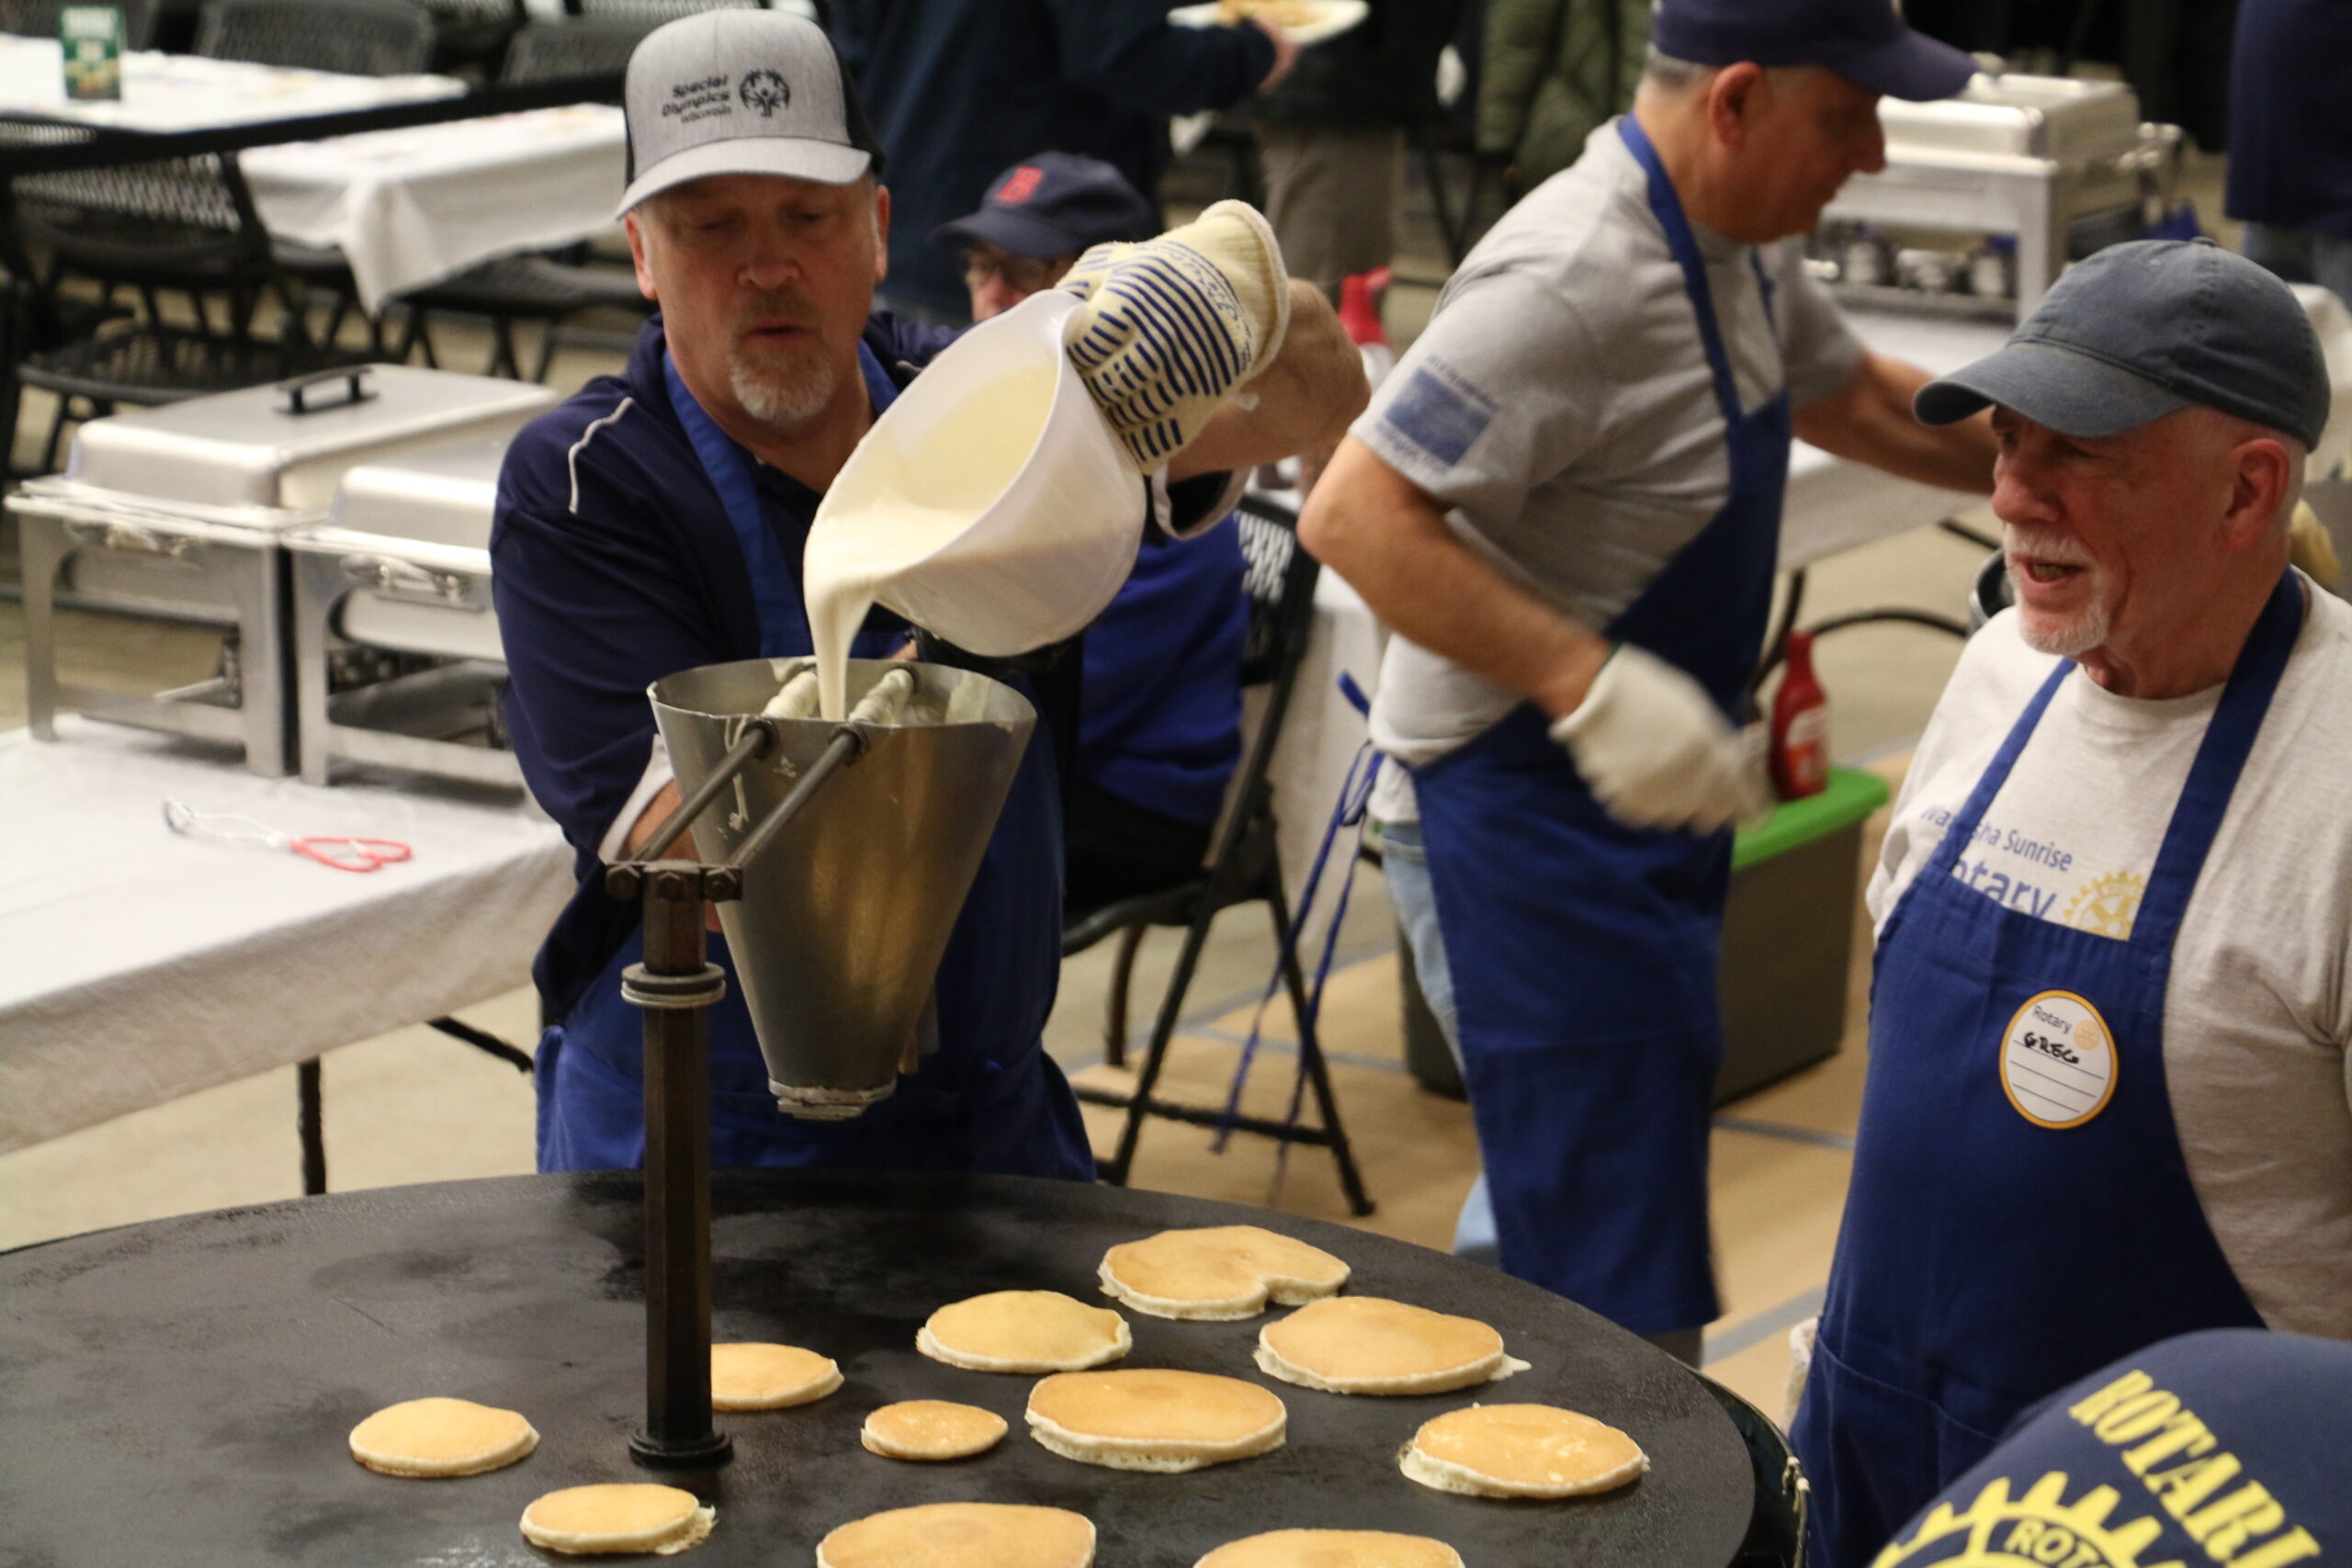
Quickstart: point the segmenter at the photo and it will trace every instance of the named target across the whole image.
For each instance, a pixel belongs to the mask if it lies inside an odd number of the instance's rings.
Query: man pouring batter
[[[1815,1519],[1831,1568],[1864,1568],[1900,1522],[1981,1458],[2021,1410],[2107,1363],[2191,1330],[2262,1326],[2352,1340],[2352,819],[2342,783],[2352,767],[2352,609],[2289,568],[2290,517],[2332,400],[2321,344],[2291,291],[2253,263],[2207,243],[2140,243],[2106,250],[2070,270],[2001,351],[1922,389],[1917,408],[1928,423],[1993,414],[2000,449],[1994,502],[2018,603],[1970,641],[1914,758],[1867,898],[1879,925],[1867,1082],[1850,1190],[1794,1440],[1813,1480]],[[2278,1506],[2251,1503],[2193,1434],[2135,1464],[2215,1562],[2243,1562]]]
[[[1485,1164],[1456,1249],[1490,1236],[1507,1270],[1554,1289],[1695,1361],[1701,1326],[1717,1314],[1706,1214],[1707,1116],[1722,1042],[1714,975],[1735,821],[1754,801],[1736,722],[1766,633],[1791,436],[1930,484],[1982,491],[1994,457],[1984,423],[1927,432],[1907,412],[1925,373],[1865,352],[1787,239],[1807,233],[1847,177],[1883,166],[1879,96],[1932,100],[1959,91],[1973,69],[1966,56],[1909,31],[1885,0],[1662,0],[1634,111],[1596,131],[1579,163],[1532,192],[1480,243],[1312,494],[1302,536],[1394,629],[1372,715],[1373,739],[1393,761],[1373,808],[1385,824],[1389,881],[1427,995],[1463,1061]]]
[[[515,750],[531,789],[575,848],[581,883],[534,966],[549,1020],[538,1055],[539,1164],[546,1170],[628,1167],[642,1159],[641,1021],[618,987],[640,950],[638,908],[605,895],[600,865],[641,844],[678,800],[645,694],[651,681],[702,664],[811,652],[798,568],[818,501],[876,417],[953,336],[872,310],[890,219],[888,196],[854,90],[819,28],[781,11],[707,11],[664,26],[638,47],[627,76],[631,179],[621,203],[642,289],[661,305],[620,377],[600,378],[517,435],[502,473],[492,547]],[[1091,1179],[1094,1169],[1072,1095],[1039,1043],[1058,974],[1062,866],[1055,761],[1042,730],[1024,758],[935,980],[939,1048],[884,1101],[851,1122],[794,1122],[778,1112],[738,985],[710,1012],[714,1163],[977,1170]],[[1334,439],[1364,399],[1361,361],[1317,290],[1289,286],[1262,219],[1227,206],[1169,237],[1089,253],[1064,285],[1080,294],[1081,374],[1135,460],[1136,527],[1148,504],[1177,534],[1225,516],[1232,471]],[[906,624],[879,612],[868,617],[852,652],[884,657],[906,645]],[[1137,306],[1146,292],[1184,312],[1173,323]],[[1181,362],[1193,371],[1180,387],[1153,367]],[[1255,395],[1248,410],[1224,395],[1245,382]],[[724,938],[712,936],[710,961],[728,965]]]

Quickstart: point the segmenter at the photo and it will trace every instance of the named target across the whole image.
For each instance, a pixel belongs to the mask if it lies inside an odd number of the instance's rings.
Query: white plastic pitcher
[[[811,532],[826,527],[829,515],[859,510],[875,499],[877,487],[906,475],[920,488],[923,448],[930,434],[1012,374],[1049,365],[1057,377],[1049,410],[1026,460],[1003,491],[956,536],[879,588],[875,601],[964,649],[988,657],[1009,657],[1072,637],[1092,621],[1129,576],[1140,543],[1144,509],[1143,484],[1064,350],[1064,332],[1079,299],[1058,289],[1046,289],[971,330],[943,352],[882,414],[842,469],[815,514]]]

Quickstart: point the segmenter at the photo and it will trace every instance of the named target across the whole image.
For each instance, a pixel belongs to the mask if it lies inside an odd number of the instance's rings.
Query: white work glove
[[[1196,435],[1227,396],[1272,362],[1287,329],[1290,307],[1287,278],[1277,243],[1264,217],[1244,203],[1226,199],[1211,206],[1196,220],[1145,243],[1099,244],[1082,254],[1059,286],[1085,301],[1069,318],[1065,339],[1071,360],[1140,473],[1155,473]]]
[[[1621,644],[1612,650],[1580,705],[1551,725],[1551,737],[1567,750],[1589,789],[1611,816],[1631,827],[1711,832],[1762,809],[1767,805],[1739,733],[1729,725],[1702,685],[1679,669],[1636,647]]]

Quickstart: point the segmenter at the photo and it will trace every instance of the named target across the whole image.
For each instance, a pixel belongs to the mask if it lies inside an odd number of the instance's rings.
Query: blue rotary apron
[[[714,1165],[965,1170],[1093,1179],[1094,1163],[1074,1097],[1038,1040],[1057,981],[1062,868],[1058,798],[1049,745],[1029,746],[939,969],[936,993],[942,1045],[887,1099],[853,1121],[828,1122],[792,1120],[778,1111],[739,985],[708,1011]],[[642,957],[642,931],[634,932],[560,1026],[545,1032],[538,1057],[538,1166],[544,1170],[630,1168],[643,1161],[642,1014],[619,996],[619,974]],[[665,361],[671,401],[741,543],[759,617],[762,658],[806,656],[812,650],[796,570],[765,515],[744,453],[714,424]],[[863,344],[860,367],[877,415],[899,391]],[[852,646],[857,657],[887,657],[905,633],[865,629]],[[709,961],[732,971],[724,936],[707,937]],[[791,853],[788,839],[771,853]]]
[[[2241,653],[2192,763],[2128,940],[2050,923],[1983,896],[1951,873],[2074,663],[2062,660],[2024,711],[1882,932],[1872,988],[1870,1067],[1851,1186],[1793,1442],[1813,1480],[1815,1523],[1830,1568],[1864,1568],[1904,1521],[1982,1456],[2024,1407],[2109,1362],[2184,1331],[2262,1325],[2206,1221],[2179,1145],[2164,1071],[2165,1000],[2175,936],[2300,630],[2304,606],[2293,572],[2283,575]]]
[[[1504,1269],[1557,1292],[1640,1334],[1688,1329],[1717,1315],[1707,1220],[1707,1113],[1722,1046],[1715,973],[1732,836],[1637,829],[1616,822],[1593,796],[1531,704],[1415,774],[1424,844],[1457,1007],[1459,1034]],[[1649,203],[1684,276],[1725,426],[1730,483],[1724,505],[1604,632],[1667,660],[1699,681],[1729,719],[1742,704],[1767,628],[1791,436],[1787,394],[1743,412],[1698,246],[1656,152],[1630,116],[1620,133],[1648,175]]]

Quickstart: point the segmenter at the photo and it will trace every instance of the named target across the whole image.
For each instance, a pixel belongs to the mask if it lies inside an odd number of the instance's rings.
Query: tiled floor
[[[1788,1328],[1817,1303],[1842,1201],[1860,1082],[1860,1004],[1867,958],[1858,955],[1847,1049],[1828,1063],[1739,1103],[1716,1124],[1713,1173],[1716,1235],[1727,1314],[1708,1334],[1709,1369],[1770,1411],[1781,1408]],[[300,1191],[291,1069],[263,1075],[0,1157],[0,1247],[176,1213],[291,1197]],[[1344,1113],[1379,1211],[1362,1224],[1387,1235],[1443,1247],[1477,1163],[1466,1107],[1422,1090],[1403,1069],[1392,920],[1374,872],[1361,884],[1324,1004],[1324,1034]],[[528,1080],[509,1066],[420,1026],[329,1054],[324,1069],[329,1178],[336,1190],[530,1170],[532,1103]],[[1848,759],[1900,759],[1947,674],[1958,645],[1917,629],[1871,627],[1826,641],[1819,665],[1834,704],[1837,751]],[[1135,1179],[1147,1186],[1346,1219],[1329,1156],[1303,1148],[1289,1159],[1278,1190],[1274,1146],[1243,1136],[1216,1155],[1207,1131],[1158,1122],[1148,1127]],[[1194,987],[1165,1091],[1208,1102],[1221,1101],[1272,955],[1261,917],[1239,909],[1225,917]],[[1930,529],[1825,562],[1812,573],[1808,619],[1871,604],[1910,604],[1957,615],[1980,552]],[[149,624],[81,624],[73,637],[90,675],[164,686],[209,674],[215,651],[209,635]],[[1070,961],[1046,1043],[1081,1077],[1103,1080],[1100,1013],[1110,958],[1108,945]],[[1245,1100],[1252,1109],[1283,1113],[1295,1061],[1287,1012],[1277,1005]],[[14,604],[0,604],[0,728],[23,722],[21,617]],[[536,1013],[528,991],[520,989],[466,1016],[510,1040],[527,1041]],[[1432,291],[1405,286],[1391,299],[1389,322],[1401,339],[1425,320]],[[1163,932],[1148,943],[1135,994],[1158,998],[1175,940]],[[445,364],[472,364],[468,333],[444,333]],[[558,371],[576,382],[602,366],[574,355]],[[1427,254],[1408,257],[1407,273],[1442,274],[1442,265]],[[1089,1111],[1100,1146],[1112,1140],[1109,1112]],[[125,1050],[169,1049],[169,1040],[124,1042]],[[1857,919],[1851,905],[1823,909],[1822,919]],[[23,425],[38,437],[39,410]]]

